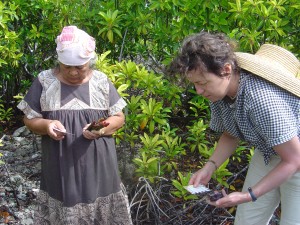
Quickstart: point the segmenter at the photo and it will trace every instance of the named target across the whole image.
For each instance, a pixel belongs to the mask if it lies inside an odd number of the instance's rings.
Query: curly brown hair
[[[221,33],[213,34],[203,31],[196,34],[191,35],[184,39],[182,46],[178,53],[177,57],[171,62],[169,70],[173,75],[175,73],[186,76],[186,72],[198,69],[205,72],[210,72],[215,74],[218,76],[224,76],[221,71],[225,63],[231,63],[233,71],[239,71],[236,58],[234,52],[236,47],[236,43],[228,38],[227,36]]]

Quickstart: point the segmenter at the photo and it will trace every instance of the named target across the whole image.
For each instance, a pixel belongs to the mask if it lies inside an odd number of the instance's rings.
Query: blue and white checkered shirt
[[[241,75],[239,88],[237,97],[235,103],[230,103],[224,100],[221,100],[210,104],[211,108],[211,115],[210,128],[218,132],[222,132],[226,131],[230,134],[243,140],[248,142],[248,144],[257,148],[263,153],[265,163],[268,164],[271,156],[277,153],[272,148],[272,147],[290,140],[297,135],[300,139],[300,98],[269,82],[248,72],[242,71]]]

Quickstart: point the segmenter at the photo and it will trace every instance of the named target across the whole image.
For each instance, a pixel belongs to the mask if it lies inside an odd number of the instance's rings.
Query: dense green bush
[[[254,52],[263,43],[267,42],[282,45],[298,55],[300,51],[299,30],[300,3],[296,0],[270,0],[266,1],[250,0],[245,1],[235,0],[214,0],[210,1],[200,0],[129,0],[125,1],[111,0],[103,1],[81,0],[73,0],[71,5],[67,0],[13,0],[0,2],[1,24],[0,36],[1,40],[0,66],[2,78],[1,90],[3,99],[9,104],[13,100],[12,96],[26,91],[33,78],[40,71],[53,65],[55,61],[55,46],[54,39],[61,30],[63,26],[73,24],[85,30],[97,39],[97,52],[111,51],[110,58],[120,61],[129,59],[135,61],[141,58],[148,64],[148,68],[160,73],[163,64],[167,64],[177,50],[180,42],[186,35],[204,30],[223,32],[240,42],[240,50]]]

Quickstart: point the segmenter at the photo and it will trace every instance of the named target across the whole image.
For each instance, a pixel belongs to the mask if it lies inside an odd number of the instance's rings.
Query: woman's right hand
[[[56,120],[45,119],[40,117],[29,119],[25,116],[24,117],[24,124],[32,131],[37,134],[44,135],[49,135],[52,139],[57,140],[61,140],[63,139],[65,135],[62,133],[58,131],[55,131],[54,128],[58,129],[62,131],[66,131],[65,127],[63,125],[60,121]]]
[[[207,163],[204,167],[193,174],[189,182],[189,185],[193,185],[195,187],[199,186],[199,184],[202,184],[206,186],[207,184],[210,180],[212,176],[215,169],[214,165],[210,163]]]
[[[66,131],[64,127],[60,122],[61,121],[56,120],[52,120],[48,125],[47,129],[47,133],[52,139],[56,140],[60,140],[64,139],[65,135],[63,132],[59,132],[62,131]]]

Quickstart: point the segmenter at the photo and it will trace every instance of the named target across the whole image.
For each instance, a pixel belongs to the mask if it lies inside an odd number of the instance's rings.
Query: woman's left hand
[[[213,205],[220,208],[223,207],[230,207],[243,203],[251,201],[251,198],[248,192],[247,193],[243,192],[233,192],[229,194],[226,194],[225,190],[222,190],[223,195],[224,197],[214,202],[211,202],[208,198],[207,202],[208,204]]]
[[[87,124],[83,129],[83,136],[88,139],[90,140],[99,139],[97,138],[101,137],[99,133],[97,132],[87,130],[87,128],[88,128],[90,124]]]

